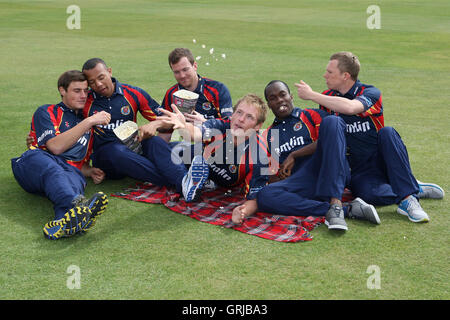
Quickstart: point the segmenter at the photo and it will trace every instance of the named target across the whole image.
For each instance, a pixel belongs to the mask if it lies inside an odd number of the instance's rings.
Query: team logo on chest
[[[121,113],[124,115],[129,115],[131,111],[131,110],[130,106],[126,105],[127,106],[123,106],[121,109]]]
[[[211,110],[211,106],[210,102],[206,102],[202,104],[202,106],[203,110],[207,111]]]
[[[236,165],[232,164],[229,166],[229,171],[233,174],[237,172],[237,168]]]
[[[302,127],[302,122],[300,121],[298,122],[293,126],[293,130],[295,131],[299,131]]]

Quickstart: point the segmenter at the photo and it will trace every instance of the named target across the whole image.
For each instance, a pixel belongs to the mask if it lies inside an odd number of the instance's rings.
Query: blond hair
[[[258,109],[258,114],[257,118],[258,124],[262,123],[266,120],[267,112],[268,107],[267,106],[265,102],[260,97],[255,94],[250,93],[244,96],[238,100],[234,107],[235,111],[239,105],[244,102],[248,104],[250,104],[254,106]]]

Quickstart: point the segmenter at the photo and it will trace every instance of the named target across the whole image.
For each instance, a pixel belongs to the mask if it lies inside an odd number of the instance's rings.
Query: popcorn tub
[[[192,112],[195,108],[199,95],[193,92],[183,89],[182,90],[176,91],[173,95],[173,101],[174,103],[182,113],[192,113]]]
[[[126,121],[121,125],[113,130],[116,136],[131,150],[139,154],[142,154],[142,146],[138,139],[138,126],[135,122],[131,121]]]

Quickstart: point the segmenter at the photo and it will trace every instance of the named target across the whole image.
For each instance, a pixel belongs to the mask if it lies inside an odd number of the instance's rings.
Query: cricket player
[[[188,174],[183,180],[183,192],[187,201],[196,201],[208,177],[218,185],[225,187],[242,186],[247,203],[255,202],[256,195],[267,183],[270,172],[270,164],[267,147],[262,139],[257,133],[265,121],[267,111],[267,107],[263,100],[254,94],[248,94],[241,98],[235,105],[233,114],[229,120],[221,119],[210,119],[200,124],[188,122],[185,117],[176,106],[172,105],[174,112],[163,110],[164,116],[159,118],[165,123],[172,125],[174,129],[178,129],[186,140],[197,143],[184,152],[192,151],[188,155],[184,154],[182,156],[172,152],[172,157],[176,156],[184,159],[184,163],[188,164],[192,161]],[[163,158],[168,159],[167,153]]]
[[[128,177],[142,181],[148,181],[159,185],[164,183],[163,178],[157,171],[152,162],[146,157],[131,150],[116,137],[113,130],[127,121],[137,122],[138,112],[150,122],[145,125],[147,136],[151,133],[156,135],[157,122],[155,122],[158,112],[159,104],[152,99],[150,95],[141,88],[122,83],[112,76],[112,70],[101,58],[92,58],[85,62],[82,69],[92,90],[89,92],[83,113],[86,118],[104,110],[111,115],[111,120],[108,124],[94,127],[94,149],[92,157],[93,166],[100,168],[105,172],[107,178],[117,179]],[[142,147],[145,152],[148,148],[147,141],[142,141]]]
[[[89,166],[88,162],[92,149],[92,128],[97,125],[108,125],[111,116],[106,112],[99,112],[83,120],[82,113],[87,97],[88,87],[85,76],[79,71],[72,70],[63,73],[59,78],[57,85],[62,101],[56,104],[47,104],[39,107],[33,115],[30,134],[34,142],[30,149],[17,158],[11,160],[13,174],[22,188],[28,192],[46,196],[54,205],[54,219],[44,226],[43,231],[46,238],[53,240],[71,236],[88,230],[93,226],[98,216],[105,211],[108,200],[104,193],[99,192],[87,201],[84,197],[84,191],[86,184],[85,177],[91,177],[96,185],[104,179],[104,173],[101,169]]]
[[[384,126],[383,106],[381,92],[376,87],[362,83],[358,78],[360,63],[358,57],[350,52],[338,52],[331,56],[324,75],[328,89],[321,93],[313,91],[309,85],[302,81],[296,85],[300,99],[315,101],[321,108],[331,114],[338,115],[345,123],[345,133],[348,149],[348,158],[351,169],[351,176],[350,187],[353,194],[374,205],[385,205],[398,204],[397,212],[408,217],[411,222],[429,222],[429,217],[419,203],[419,198],[443,198],[444,190],[436,184],[418,182],[413,175],[410,165],[407,150],[400,136],[394,128]]]
[[[251,207],[246,205],[240,206],[233,216],[234,223],[242,223],[243,219],[259,211],[284,215],[313,216],[324,216],[328,229],[347,230],[346,217],[368,220],[375,223],[379,223],[378,215],[374,207],[359,199],[343,205],[341,201],[343,192],[349,177],[349,169],[345,154],[346,143],[342,128],[344,124],[342,120],[335,116],[329,116],[321,110],[295,108],[293,104],[293,97],[287,84],[279,80],[273,80],[266,86],[264,93],[269,107],[275,115],[274,123],[266,130],[267,142],[270,150],[274,156],[279,158],[281,164],[278,175],[281,180],[265,186],[257,195],[256,207]]]
[[[173,111],[171,105],[174,103],[173,94],[178,91],[184,89],[198,94],[199,96],[194,110],[192,114],[185,114],[185,117],[188,122],[203,122],[209,119],[229,119],[233,112],[233,108],[231,96],[229,90],[223,83],[201,76],[197,73],[198,69],[198,65],[191,51],[186,48],[176,48],[169,54],[168,61],[177,83],[167,90],[161,104],[162,107],[169,111]],[[164,135],[160,134],[166,141],[170,141],[171,133]]]

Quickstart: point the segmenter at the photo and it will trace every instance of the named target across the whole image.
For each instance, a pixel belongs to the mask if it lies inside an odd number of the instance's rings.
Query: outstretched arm
[[[356,99],[352,100],[346,98],[335,96],[330,96],[322,94],[312,90],[308,84],[301,80],[300,83],[296,83],[297,90],[299,98],[306,100],[310,100],[335,112],[336,112],[348,115],[352,115],[360,113],[364,111],[364,107],[362,103]]]
[[[160,120],[164,123],[173,126],[173,129],[178,129],[185,140],[189,141],[198,142],[202,141],[202,134],[201,129],[192,123],[186,121],[185,117],[173,103],[172,106],[174,113],[167,110],[162,110],[160,111],[166,115],[156,118]]]

